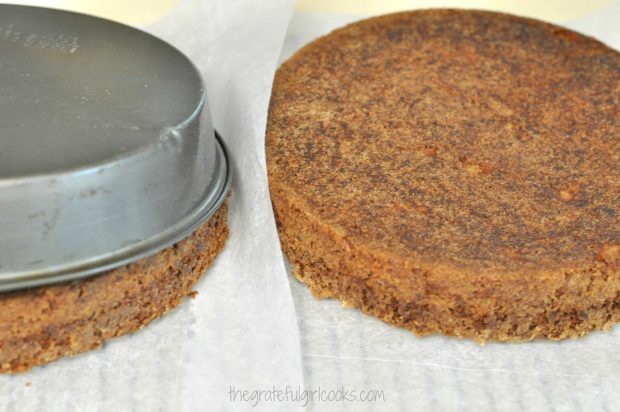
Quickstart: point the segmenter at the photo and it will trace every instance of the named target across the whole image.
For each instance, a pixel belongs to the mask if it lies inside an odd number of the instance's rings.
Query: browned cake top
[[[593,39],[550,24],[502,14],[475,11],[425,10],[378,17],[344,27],[304,47],[279,69],[275,81],[268,122],[267,152],[272,189],[285,190],[306,212],[354,245],[427,264],[499,272],[581,267],[594,259],[620,261],[620,54]]]

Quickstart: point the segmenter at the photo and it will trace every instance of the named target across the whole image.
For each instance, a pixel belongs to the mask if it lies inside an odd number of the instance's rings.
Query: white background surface
[[[148,29],[182,49],[195,61],[205,76],[215,124],[228,143],[236,161],[236,176],[230,206],[231,237],[224,252],[198,285],[199,296],[136,334],[110,341],[103,349],[63,360],[14,376],[0,376],[0,411],[51,410],[303,410],[298,404],[265,402],[258,405],[229,401],[228,387],[251,390],[302,386],[311,389],[384,390],[386,402],[362,403],[311,403],[307,410],[362,411],[491,410],[620,411],[620,328],[573,341],[514,344],[487,344],[484,348],[473,342],[441,337],[420,338],[350,309],[343,309],[337,301],[316,301],[305,287],[286,275],[278,243],[267,193],[263,140],[271,82],[292,10],[292,1],[219,0],[215,1],[183,0],[172,13]],[[360,16],[295,14],[287,31],[283,57],[310,40]],[[616,2],[592,15],[569,24],[620,49],[620,3]]]

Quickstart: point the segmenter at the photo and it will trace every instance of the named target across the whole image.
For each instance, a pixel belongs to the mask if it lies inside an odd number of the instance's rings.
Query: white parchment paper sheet
[[[561,342],[534,342],[519,344],[503,344],[489,343],[484,348],[473,342],[442,337],[418,338],[408,332],[391,326],[351,309],[343,309],[337,301],[319,301],[313,298],[306,287],[291,278],[300,329],[306,385],[313,388],[361,390],[375,389],[384,391],[386,401],[368,402],[315,402],[309,405],[309,410],[333,411],[620,411],[620,326],[607,333],[595,333],[581,339]],[[359,20],[362,16],[295,14],[290,24],[282,57],[286,58],[296,49],[315,38],[349,22]],[[568,26],[598,38],[620,50],[620,1],[582,20],[570,22]]]
[[[134,334],[110,341],[100,350],[61,360],[16,376],[0,376],[0,411],[75,411],[237,410],[250,409],[250,405],[229,402],[229,386],[245,389],[301,384],[302,371],[295,312],[276,233],[267,190],[263,141],[271,83],[292,9],[292,0],[259,1],[243,0],[183,0],[171,14],[147,29],[184,51],[200,68],[205,79],[215,125],[228,144],[236,165],[232,196],[229,202],[229,220],[231,235],[225,249],[197,286],[198,298],[186,301],[176,310]],[[271,404],[269,410],[290,410],[291,404]]]

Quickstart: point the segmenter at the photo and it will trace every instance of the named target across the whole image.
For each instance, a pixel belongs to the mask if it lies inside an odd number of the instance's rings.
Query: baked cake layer
[[[561,339],[608,327],[619,319],[620,297],[620,54],[594,39],[541,21],[489,12],[458,10],[422,10],[373,18],[339,29],[302,48],[279,69],[273,87],[266,140],[270,190],[284,249],[293,264],[294,274],[320,296],[334,296],[389,322],[421,334],[440,333],[486,340]]]
[[[213,216],[192,234],[176,244],[154,255],[111,271],[85,279],[62,284],[0,294],[0,372],[17,372],[67,356],[98,348],[107,339],[136,331],[177,306],[187,296],[192,294],[192,287],[221,250],[228,236],[227,207],[225,202]]]

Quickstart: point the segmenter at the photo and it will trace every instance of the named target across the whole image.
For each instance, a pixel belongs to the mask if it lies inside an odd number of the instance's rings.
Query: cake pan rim
[[[137,261],[153,255],[185,238],[211,217],[221,206],[227,197],[231,187],[233,174],[232,159],[228,148],[219,133],[215,130],[216,165],[210,185],[216,185],[212,190],[206,191],[206,196],[201,201],[199,206],[186,215],[176,223],[157,235],[130,247],[116,251],[113,255],[100,257],[43,271],[37,271],[30,274],[21,272],[19,279],[0,280],[0,293],[78,280],[99,274]]]

